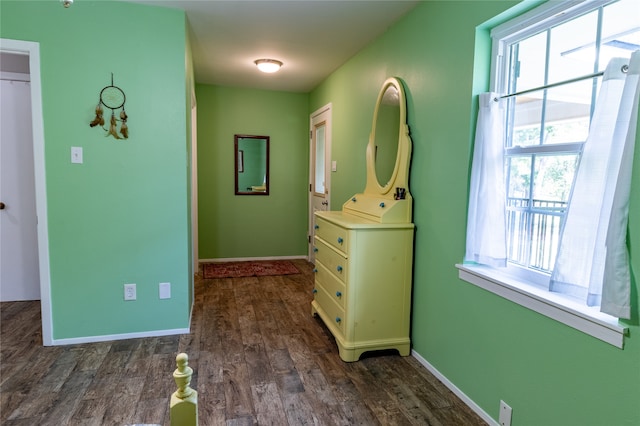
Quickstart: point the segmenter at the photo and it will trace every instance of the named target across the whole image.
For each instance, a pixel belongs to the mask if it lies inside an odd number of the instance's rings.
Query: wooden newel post
[[[177,391],[172,394],[170,402],[170,420],[171,426],[198,426],[197,403],[197,392],[189,386],[192,377],[193,371],[188,365],[188,356],[184,353],[179,353],[176,358],[176,363],[177,367],[173,374],[174,379],[178,388]]]

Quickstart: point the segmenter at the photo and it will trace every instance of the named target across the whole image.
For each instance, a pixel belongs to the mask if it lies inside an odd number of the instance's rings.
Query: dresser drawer
[[[347,275],[347,269],[348,263],[344,255],[329,246],[322,240],[316,237],[314,242],[315,246],[315,256],[317,261],[318,261],[342,281],[345,282]]]
[[[349,242],[347,230],[331,223],[321,218],[316,216],[315,221],[316,221],[315,228],[315,235],[341,251],[346,253],[348,250],[348,244]]]
[[[335,297],[333,297],[322,287],[324,286],[316,284],[314,299],[328,318],[324,319],[328,326],[336,327],[342,336],[344,336],[345,312],[341,307],[334,302]]]
[[[316,287],[322,287],[328,294],[332,300],[344,309],[346,296],[346,287],[344,283],[330,272],[322,263],[318,262],[316,264]]]

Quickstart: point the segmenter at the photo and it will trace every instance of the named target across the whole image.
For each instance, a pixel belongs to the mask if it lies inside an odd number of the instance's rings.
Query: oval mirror
[[[383,90],[377,106],[377,113],[374,119],[375,127],[374,131],[375,157],[375,167],[376,175],[379,185],[383,187],[387,186],[392,177],[396,164],[398,149],[400,122],[400,110],[399,91],[395,85],[389,84]]]
[[[235,168],[235,195],[269,195],[269,136],[237,135],[234,136]]]
[[[374,112],[371,132],[367,149],[367,185],[364,192],[372,195],[390,198],[403,199],[408,192],[408,173],[411,151],[411,142],[406,121],[406,103],[404,89],[400,80],[396,78],[388,78],[383,84],[378,96]]]

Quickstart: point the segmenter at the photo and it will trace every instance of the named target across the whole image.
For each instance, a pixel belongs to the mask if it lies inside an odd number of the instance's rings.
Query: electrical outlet
[[[512,410],[512,408],[503,401],[501,399],[500,403],[499,422],[499,426],[511,426]]]
[[[162,299],[167,299],[171,298],[171,285],[168,281],[163,283],[159,283],[159,298]]]
[[[136,284],[125,284],[124,287],[124,299],[125,301],[130,300],[136,300]]]

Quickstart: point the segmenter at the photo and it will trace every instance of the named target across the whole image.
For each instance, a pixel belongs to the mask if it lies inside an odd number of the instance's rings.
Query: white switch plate
[[[500,403],[499,422],[499,426],[510,426],[511,424],[512,412],[512,408],[503,401],[501,399]]]
[[[83,162],[83,148],[81,147],[71,147],[71,162],[77,164],[82,164]]]
[[[335,160],[331,162],[331,168],[332,172],[336,172],[337,170],[337,160],[336,162]]]
[[[125,301],[130,300],[136,300],[136,284],[124,284],[124,299]]]
[[[171,285],[168,281],[163,283],[159,283],[159,298],[162,299],[167,299],[171,298]]]

